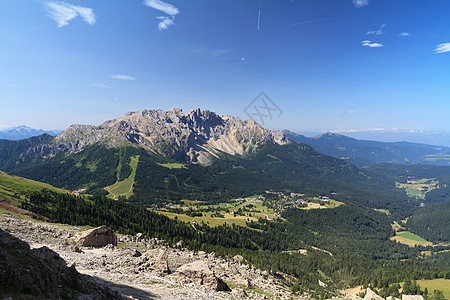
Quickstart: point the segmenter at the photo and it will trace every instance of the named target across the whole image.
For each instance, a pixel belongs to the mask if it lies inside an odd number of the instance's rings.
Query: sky
[[[105,1],[85,0],[49,1],[39,0],[3,0],[0,4],[0,128],[24,124],[35,128],[50,129],[64,129],[73,124],[99,124],[129,112],[144,109],[159,109],[182,108],[185,113],[196,108],[237,116],[242,119],[253,118],[269,129],[287,129],[302,133],[327,131],[346,132],[364,130],[410,130],[450,132],[450,0],[166,0],[111,0]]]

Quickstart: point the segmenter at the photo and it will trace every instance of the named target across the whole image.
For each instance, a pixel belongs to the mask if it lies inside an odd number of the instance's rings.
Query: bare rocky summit
[[[268,130],[251,120],[243,121],[231,116],[221,116],[207,110],[203,111],[197,109],[184,114],[181,109],[172,109],[167,111],[157,110],[144,110],[128,113],[118,118],[107,121],[98,126],[86,125],[73,125],[56,137],[51,144],[44,144],[29,150],[30,153],[39,153],[51,156],[61,152],[77,152],[92,144],[100,144],[111,148],[129,145],[143,148],[153,153],[180,160],[184,160],[205,165],[211,162],[212,157],[217,157],[221,152],[233,155],[241,155],[254,151],[260,146],[267,143],[285,144],[289,142],[282,132]]]

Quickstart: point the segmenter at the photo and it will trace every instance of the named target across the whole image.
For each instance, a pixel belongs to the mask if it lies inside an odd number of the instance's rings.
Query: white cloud
[[[376,48],[383,47],[384,45],[380,43],[374,42],[367,40],[365,40],[361,42],[362,46],[364,46],[372,48]]]
[[[67,3],[60,1],[55,2],[46,2],[44,3],[49,13],[49,17],[57,22],[57,26],[61,27],[69,24],[69,21],[79,16],[86,22],[91,25],[96,24],[96,17],[92,9],[87,7],[77,6]]]
[[[398,34],[398,36],[405,37],[407,37],[411,35],[407,32],[402,32]]]
[[[160,20],[161,20],[158,24],[158,29],[160,30],[164,30],[173,25],[174,25],[174,17],[160,16],[156,18]]]
[[[376,30],[372,30],[367,32],[366,34],[368,35],[372,34],[377,35],[382,35],[384,33],[383,28],[384,28],[388,25],[384,24],[383,24]]]
[[[353,5],[354,3],[355,7],[359,8],[369,5],[369,0],[353,0]]]
[[[102,88],[109,88],[111,87],[105,84],[96,82],[97,83],[93,83],[92,86]]]
[[[149,7],[153,8],[166,14],[170,16],[161,16],[155,17],[160,20],[161,20],[158,24],[158,29],[160,30],[164,30],[168,28],[169,27],[174,25],[175,16],[180,12],[178,8],[177,8],[171,4],[164,2],[160,0],[146,0],[142,3]]]
[[[158,0],[145,0],[144,3],[144,5],[148,6],[165,13],[168,15],[173,16],[177,15],[179,13],[179,9],[172,5],[168,3]]]
[[[450,43],[448,42],[446,43],[442,43],[438,45],[437,46],[434,50],[435,54],[440,53],[450,52]]]
[[[134,80],[137,78],[127,75],[119,74],[117,75],[112,75],[111,78],[121,80]]]

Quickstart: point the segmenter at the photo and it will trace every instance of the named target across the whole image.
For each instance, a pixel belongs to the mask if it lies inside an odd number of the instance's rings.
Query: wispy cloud
[[[144,5],[151,7],[167,14],[168,15],[174,16],[178,14],[179,13],[179,9],[172,5],[168,3],[158,0],[145,0],[144,3]]]
[[[96,24],[96,16],[91,8],[73,5],[65,2],[59,1],[54,2],[45,2],[44,4],[49,12],[48,16],[52,19],[56,21],[58,28],[69,24],[69,21],[79,16],[86,22],[91,25]]]
[[[355,7],[359,8],[369,5],[369,0],[353,0],[353,3]]]
[[[435,54],[442,53],[450,52],[450,42],[446,42],[448,43],[442,43],[438,45],[437,46],[434,50]]]
[[[161,16],[160,16],[156,18],[160,20],[161,20],[158,24],[158,29],[161,30],[167,29],[169,27],[173,25],[174,25],[174,19],[173,17]]]
[[[402,32],[398,34],[398,36],[405,37],[407,37],[411,35],[407,32]]]
[[[364,46],[372,48],[379,48],[384,46],[383,44],[367,40],[365,40],[361,42],[362,46]]]
[[[107,85],[102,83],[96,82],[97,83],[93,83],[92,86],[102,88],[109,88],[111,87]]]
[[[381,24],[377,30],[371,30],[365,33],[368,35],[374,34],[375,35],[382,35],[384,32],[383,27],[384,29],[387,25],[386,24],[382,24],[382,26]]]
[[[174,25],[175,16],[180,12],[178,8],[177,8],[171,4],[164,2],[160,0],[144,0],[144,5],[155,9],[164,13],[168,15],[169,16],[158,16],[157,19],[161,20],[158,24],[158,29],[160,30],[164,30],[168,28],[169,27]]]
[[[225,55],[227,52],[226,50],[222,49],[216,49],[218,50],[214,50],[209,53],[210,56],[213,57],[217,57]]]
[[[112,75],[111,78],[121,80],[134,80],[137,78],[127,75],[119,74],[117,75]]]
[[[291,26],[294,26],[306,24],[318,22],[330,19],[332,18],[328,17],[326,18],[315,19],[313,20],[305,21],[291,24]]]

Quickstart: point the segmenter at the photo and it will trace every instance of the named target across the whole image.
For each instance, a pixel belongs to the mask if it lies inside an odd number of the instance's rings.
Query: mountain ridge
[[[290,139],[294,141],[308,144],[318,151],[322,153],[346,160],[360,166],[378,163],[422,164],[434,164],[444,166],[450,165],[450,147],[407,142],[382,142],[367,140],[360,140],[343,135],[329,132],[324,134],[313,137],[308,137],[286,130],[282,132]]]
[[[127,113],[120,117],[105,122],[98,126],[88,125],[72,125],[53,140],[49,148],[49,154],[53,155],[60,151],[77,152],[89,145],[98,143],[111,148],[116,148],[126,145],[131,145],[148,150],[153,153],[173,158],[207,165],[211,163],[211,156],[216,157],[222,152],[233,155],[242,155],[253,151],[261,145],[268,143],[285,144],[289,142],[281,132],[265,129],[254,121],[243,121],[231,116],[222,116],[206,110],[195,109],[184,115],[181,109],[171,109],[167,111],[157,110],[143,110]]]
[[[23,125],[19,125],[21,126],[12,127],[1,130],[0,131],[0,139],[15,140],[19,140],[29,138],[34,136],[38,136],[44,134],[48,134],[54,136],[56,136],[62,132],[62,130],[48,130],[36,129]]]

